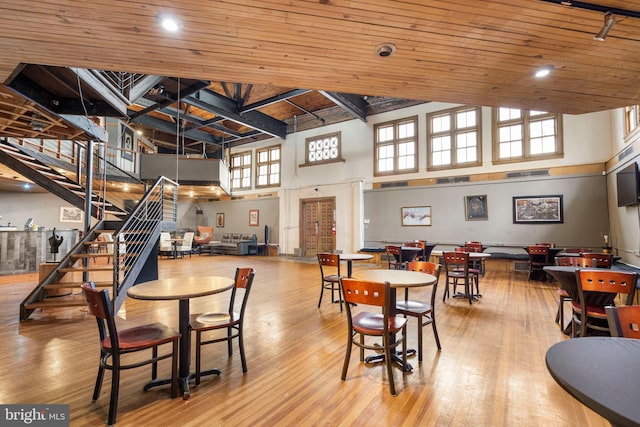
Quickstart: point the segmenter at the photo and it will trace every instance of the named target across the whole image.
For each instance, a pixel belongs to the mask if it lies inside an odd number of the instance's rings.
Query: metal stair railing
[[[119,229],[114,232],[114,263],[112,300],[114,312],[117,312],[124,301],[127,289],[135,283],[149,256],[156,256],[156,245],[164,222],[175,223],[177,218],[178,183],[161,176],[146,193]]]

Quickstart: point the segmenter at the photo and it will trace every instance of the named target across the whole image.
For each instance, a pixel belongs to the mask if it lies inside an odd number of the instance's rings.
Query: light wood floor
[[[257,271],[249,304],[245,338],[249,372],[243,376],[237,348],[232,358],[227,358],[225,345],[209,345],[204,351],[205,368],[218,367],[223,373],[218,377],[206,377],[200,387],[193,387],[191,400],[171,399],[167,388],[161,387],[145,392],[141,389],[151,373],[147,367],[123,372],[118,417],[118,426],[463,426],[609,426],[607,422],[565,393],[548,374],[544,360],[545,352],[551,344],[565,339],[554,320],[557,301],[553,284],[526,281],[526,273],[509,271],[505,263],[491,269],[481,281],[482,300],[471,306],[464,300],[437,301],[437,315],[442,351],[436,351],[430,327],[425,328],[424,362],[411,359],[415,371],[403,375],[399,370],[394,371],[398,396],[390,396],[384,367],[361,365],[354,349],[346,382],[340,379],[347,337],[345,314],[326,297],[320,309],[316,308],[320,288],[318,264],[293,261],[282,257],[195,256],[191,259],[159,261],[160,278],[187,275],[233,275],[236,267],[251,266]],[[93,404],[91,400],[98,360],[96,321],[80,309],[61,309],[35,313],[30,321],[18,322],[19,303],[34,286],[38,275],[0,276],[0,347],[0,403],[69,403],[72,426],[100,426],[107,417],[111,374],[106,375],[101,398]],[[177,301],[156,302],[127,299],[120,316],[130,325],[158,320],[177,327]],[[192,299],[192,314],[220,303],[221,295]],[[414,348],[417,340],[415,319],[409,321],[409,345]],[[169,373],[168,361],[162,361],[161,373]],[[374,268],[364,264],[355,264],[355,276],[360,268]],[[411,291],[426,299],[428,290]]]

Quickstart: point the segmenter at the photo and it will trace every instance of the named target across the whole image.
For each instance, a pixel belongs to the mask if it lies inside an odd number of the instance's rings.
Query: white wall
[[[231,149],[232,153],[278,144],[282,146],[282,184],[279,189],[281,222],[279,231],[281,251],[291,254],[299,245],[299,202],[301,198],[316,197],[315,186],[322,186],[322,196],[335,196],[337,205],[336,225],[337,229],[336,239],[337,249],[356,250],[362,247],[364,235],[363,227],[362,196],[355,191],[359,186],[364,190],[371,189],[374,182],[380,182],[470,174],[534,169],[605,162],[612,156],[611,136],[611,113],[605,112],[563,117],[564,157],[556,159],[497,165],[492,165],[492,137],[491,108],[482,108],[483,118],[482,126],[483,142],[482,150],[483,166],[432,172],[426,172],[426,113],[455,107],[458,105],[433,102],[368,117],[366,124],[357,119],[346,122],[290,134],[285,141],[276,138]],[[418,140],[419,172],[387,177],[373,178],[373,124],[418,115]],[[320,165],[300,167],[305,161],[305,138],[331,133],[341,131],[342,155],[344,162]],[[233,195],[248,194],[261,191],[250,190],[242,192],[236,191]]]

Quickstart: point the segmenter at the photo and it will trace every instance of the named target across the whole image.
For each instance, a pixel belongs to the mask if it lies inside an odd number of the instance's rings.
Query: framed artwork
[[[223,228],[224,226],[224,213],[217,213],[216,216],[216,226],[219,228]]]
[[[482,220],[488,220],[488,214],[487,195],[476,195],[472,196],[464,196],[465,218],[467,221]]]
[[[81,209],[73,207],[60,207],[60,213],[59,222],[83,223],[83,212]]]
[[[259,224],[259,211],[257,210],[250,210],[249,213],[249,226],[258,226]]]
[[[121,134],[122,138],[121,145],[121,158],[132,161],[133,160],[134,142],[134,133],[132,129],[124,125],[121,125]]]
[[[418,207],[401,207],[402,222],[402,226],[431,226],[431,206],[422,206]]]
[[[513,197],[513,223],[526,224],[549,223],[563,223],[563,212],[562,195],[549,195],[547,196],[521,196]]]

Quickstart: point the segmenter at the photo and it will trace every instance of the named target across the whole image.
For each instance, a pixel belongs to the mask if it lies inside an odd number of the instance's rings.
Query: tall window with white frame
[[[306,165],[322,164],[342,161],[341,156],[341,132],[338,132],[309,138],[305,139],[306,155]]]
[[[375,144],[374,157],[374,175],[377,176],[416,172],[418,171],[417,150],[417,142],[418,138],[417,125],[418,118],[417,116],[374,125]]]
[[[427,114],[427,123],[428,133],[427,137],[428,153],[428,169],[433,170],[475,166],[481,165],[481,107],[466,106]]]
[[[562,118],[560,114],[531,110],[532,111],[501,107],[494,108],[493,127],[494,136],[493,141],[493,163],[504,163],[516,161],[525,161],[559,157],[563,155],[562,134]]]
[[[247,151],[231,155],[231,186],[232,190],[243,190],[252,188],[251,187],[252,151]]]
[[[279,145],[256,150],[256,188],[277,186],[280,185],[281,155],[281,146]]]

